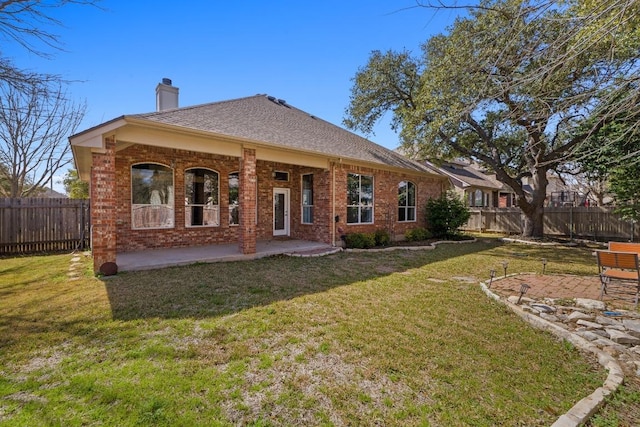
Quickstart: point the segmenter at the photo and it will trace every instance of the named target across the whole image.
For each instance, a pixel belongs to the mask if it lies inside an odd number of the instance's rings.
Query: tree
[[[610,191],[614,196],[616,204],[616,211],[622,214],[625,219],[640,220],[640,168],[637,163],[637,154],[640,150],[640,135],[632,131],[640,120],[640,114],[633,112],[619,114],[615,119],[604,126],[596,133],[590,136],[581,147],[579,161],[580,168],[587,175],[597,177],[608,182]]]
[[[439,237],[454,236],[458,233],[458,229],[468,222],[470,217],[470,213],[469,209],[461,198],[452,191],[447,191],[438,198],[431,198],[427,201],[426,208],[426,220],[428,228],[434,237]]]
[[[615,212],[621,214],[624,219],[636,221],[640,220],[640,169],[636,166],[627,166],[629,165],[615,169],[611,175],[610,182],[610,189],[615,196],[616,204]]]
[[[79,179],[78,173],[76,169],[69,169],[65,175],[63,179],[63,183],[66,192],[70,199],[89,199],[89,187],[88,182],[83,181]]]
[[[637,73],[639,38],[630,37],[638,30],[628,22],[638,23],[640,6],[628,0],[629,7],[619,13],[610,9],[624,0],[611,0],[597,3],[590,1],[565,1],[489,0],[469,9],[470,17],[457,19],[447,34],[433,37],[423,45],[421,57],[413,57],[407,52],[373,52],[366,66],[356,73],[345,123],[347,127],[369,133],[383,114],[392,111],[392,127],[399,129],[404,151],[417,159],[464,157],[471,158],[494,171],[498,180],[512,188],[525,218],[524,236],[541,238],[548,173],[574,158],[576,148],[592,134],[597,132],[622,105],[632,106],[638,92],[632,82],[640,80]],[[623,24],[607,27],[606,37],[595,34],[614,19]],[[593,125],[588,128],[579,126],[588,120]],[[613,42],[620,44],[617,49],[610,48]],[[529,185],[533,191],[527,193],[525,185]]]
[[[61,85],[57,89],[37,84],[29,87],[28,91],[20,90],[9,84],[0,84],[0,97],[2,101],[0,105],[0,162],[4,167],[0,169],[0,180],[8,182],[8,188],[0,185],[0,195],[7,197],[27,197],[35,194],[47,183],[51,181],[56,172],[69,163],[68,153],[70,149],[66,137],[75,132],[85,114],[86,106],[69,101]]]
[[[50,50],[61,50],[62,44],[57,34],[52,32],[53,28],[63,26],[62,22],[52,17],[49,12],[57,8],[69,5],[88,5],[95,6],[99,0],[14,0],[0,2],[0,37],[5,41],[14,42],[29,52],[42,57],[51,58]],[[0,81],[22,90],[38,85],[54,84],[54,86],[61,82],[60,76],[48,73],[35,72],[18,66],[10,59],[4,56],[0,56]]]

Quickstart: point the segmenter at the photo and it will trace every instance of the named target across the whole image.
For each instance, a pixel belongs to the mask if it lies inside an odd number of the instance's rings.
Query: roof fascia
[[[104,136],[115,131],[120,128],[124,127],[127,123],[124,117],[122,117],[106,123],[103,125],[92,128],[84,132],[74,135],[69,138],[70,144],[73,146],[93,148],[104,148]]]

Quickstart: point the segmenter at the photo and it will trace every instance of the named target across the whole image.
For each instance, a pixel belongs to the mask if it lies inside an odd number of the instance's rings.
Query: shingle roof
[[[263,95],[254,96],[150,113],[125,116],[134,118],[245,139],[295,149],[303,150],[338,158],[353,159],[434,174],[431,170],[421,164],[385,148],[355,134],[294,107],[281,100]]]
[[[481,187],[495,189],[500,189],[504,186],[499,182],[470,165],[466,165],[449,163],[444,163],[436,168],[463,183],[473,187]]]

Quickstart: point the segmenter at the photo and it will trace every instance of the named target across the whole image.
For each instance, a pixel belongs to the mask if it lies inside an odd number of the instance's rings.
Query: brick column
[[[254,149],[243,148],[242,157],[240,160],[239,187],[239,198],[240,202],[239,209],[239,220],[240,224],[239,235],[239,239],[240,249],[243,254],[256,254],[256,220],[257,216],[256,207],[256,153]]]
[[[115,168],[115,139],[111,137],[105,139],[105,153],[92,153],[91,183],[90,187],[92,238],[92,247],[94,272],[99,272],[101,266],[107,262],[116,262],[116,191]]]

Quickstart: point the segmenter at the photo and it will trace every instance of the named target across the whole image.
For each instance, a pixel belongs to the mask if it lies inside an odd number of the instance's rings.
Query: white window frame
[[[348,173],[347,178],[347,224],[373,224],[375,216],[374,208],[375,204],[375,185],[374,176],[354,173]],[[351,176],[358,178],[358,203],[349,205],[349,192],[348,183]],[[362,204],[362,177],[370,178],[371,184],[371,205]],[[357,217],[358,221],[349,221],[349,209],[357,209]],[[370,216],[371,220],[369,221],[362,221],[362,214],[365,209],[371,212]]]
[[[130,166],[131,218],[131,230],[170,229],[175,227],[175,170],[168,165],[155,162],[138,162]],[[134,174],[133,170],[136,166],[153,165],[160,166],[171,171],[171,176],[172,180],[171,185],[166,187],[167,193],[163,195],[167,202],[158,204],[153,202],[156,196],[150,195],[149,203],[134,203]],[[147,226],[143,226],[135,225],[139,222],[135,218],[149,215],[165,218],[162,221],[163,225]]]
[[[308,173],[306,174],[302,174],[301,179],[301,224],[314,224],[314,187],[314,173]],[[311,200],[311,204],[305,204],[305,187],[304,189],[305,180],[303,179],[307,176],[311,176],[311,194],[310,198]],[[309,212],[310,221],[306,221],[305,218],[306,218],[305,211]]]
[[[220,175],[218,171],[209,168],[199,167],[195,167],[184,170],[185,180],[185,227],[189,228],[216,227],[220,226]],[[187,192],[187,183],[186,174],[194,170],[204,170],[216,175],[217,175],[217,187],[216,191],[217,195],[217,204],[212,204],[205,203],[203,204],[198,204],[190,203],[186,196]],[[187,218],[191,216],[186,212],[193,207],[201,207],[203,210],[203,219],[206,211],[214,211],[214,223],[210,224],[187,224]]]
[[[228,177],[227,196],[228,198],[229,226],[239,226],[240,219],[239,216],[239,212],[240,190],[240,175],[239,171],[229,172]],[[232,206],[231,201],[230,193],[231,187],[231,175],[237,175],[238,184],[237,185],[238,192],[237,197],[236,205]],[[231,223],[232,215],[232,208],[238,208],[238,223]]]
[[[406,195],[405,199],[407,204],[403,205],[398,204],[398,222],[404,223],[417,221],[416,209],[417,197],[417,187],[415,183],[411,181],[405,180],[407,181],[401,181],[398,186],[398,200],[400,201],[401,190],[404,185]],[[412,205],[409,204],[409,188],[410,184],[413,188],[414,204]],[[404,210],[404,220],[400,220],[400,210]],[[410,211],[413,213],[413,219],[407,219]]]

